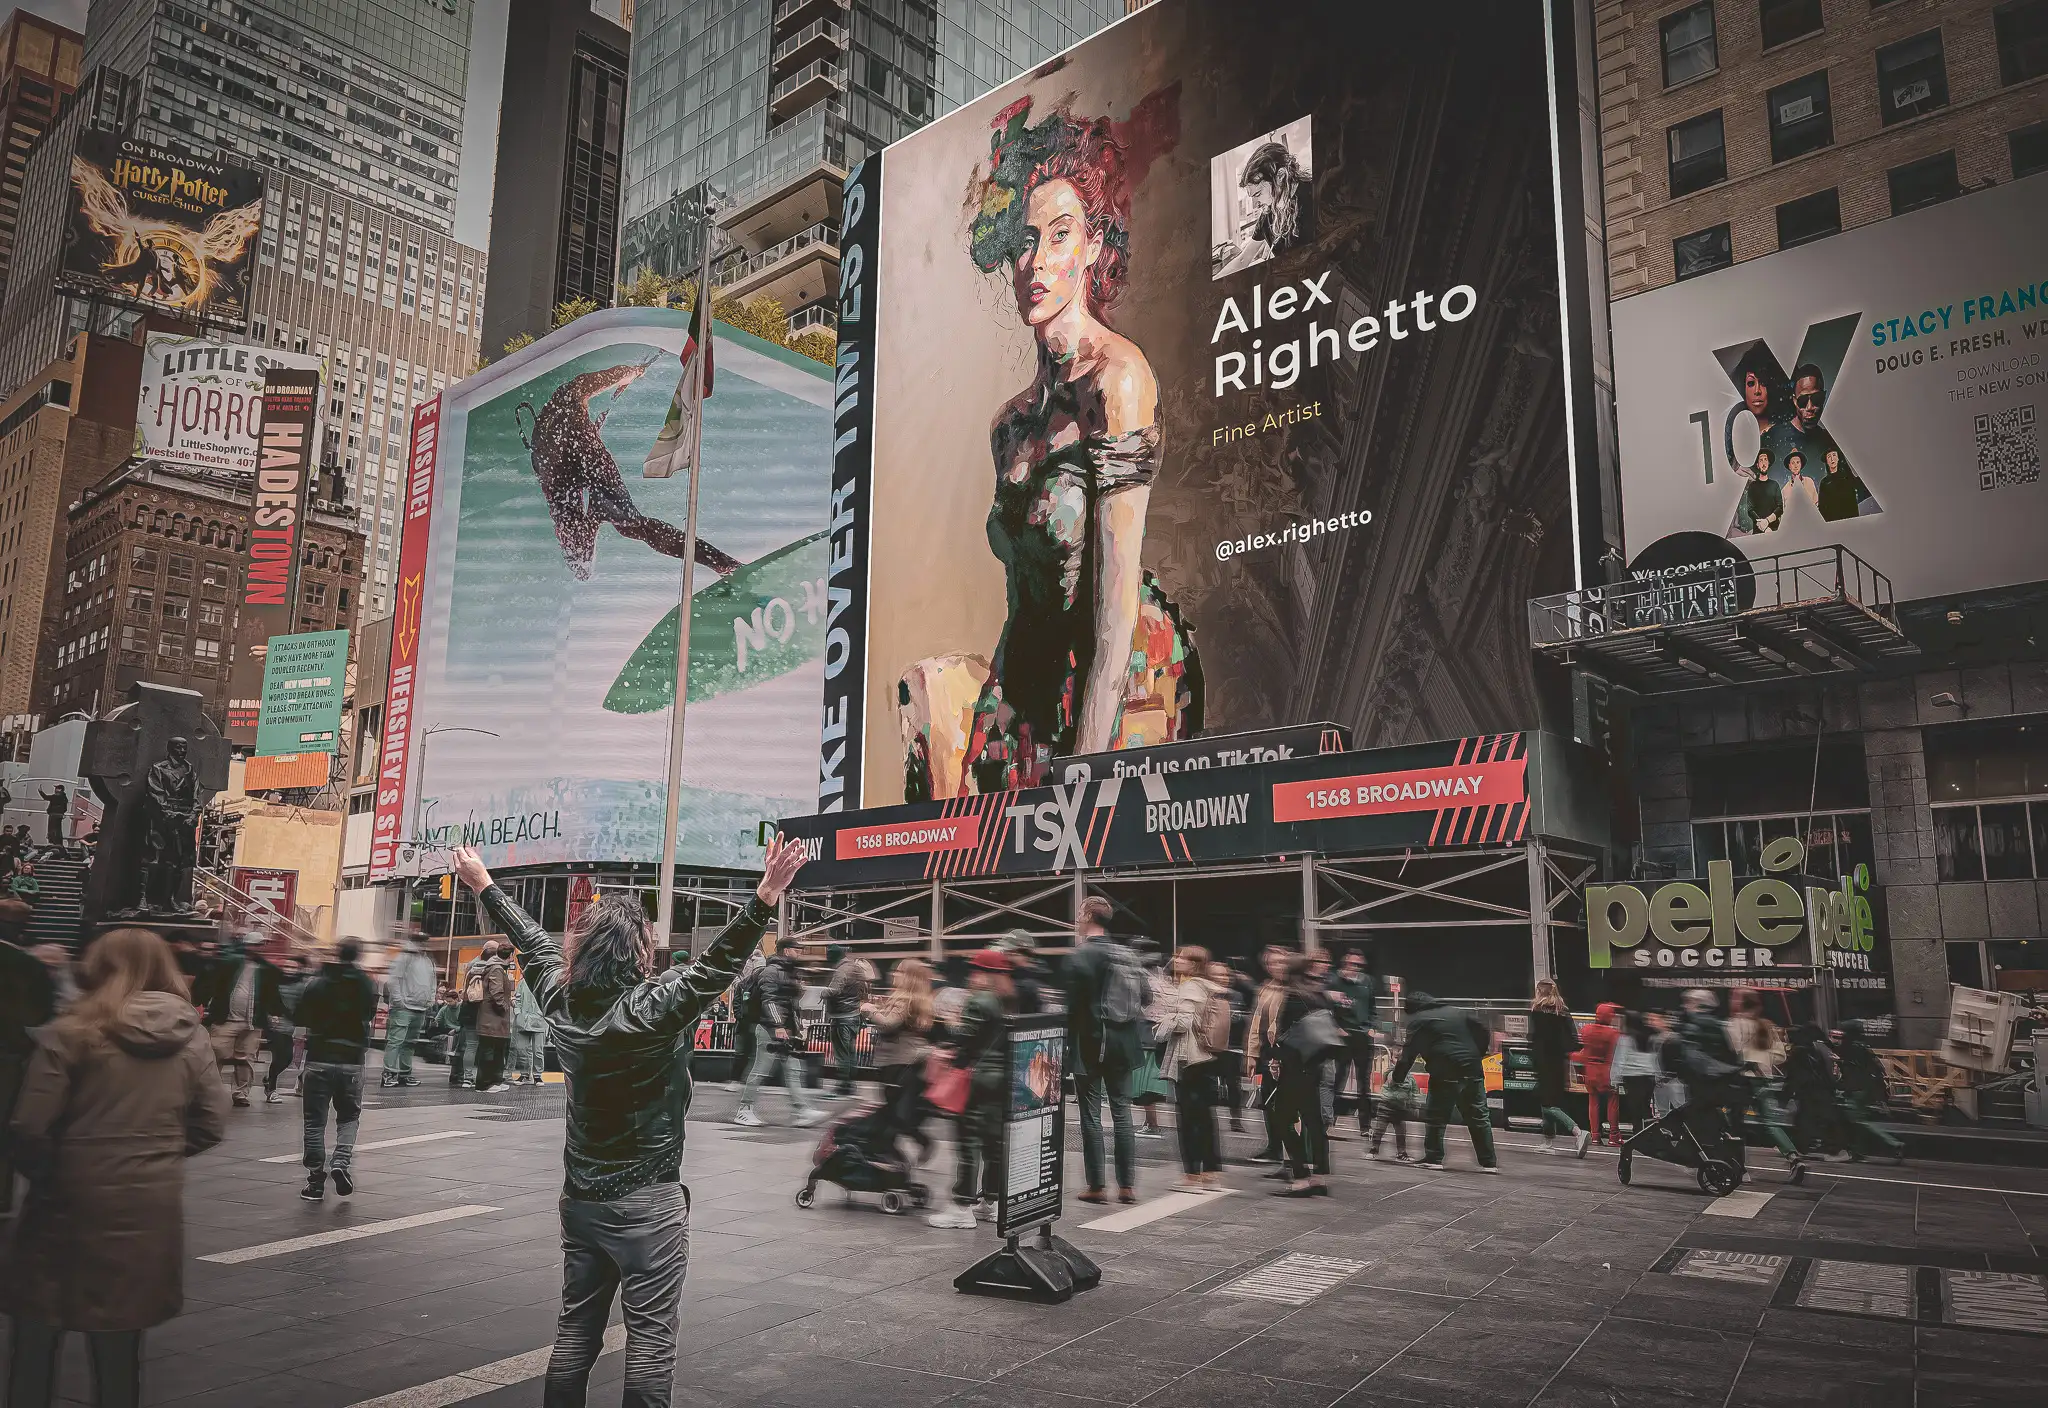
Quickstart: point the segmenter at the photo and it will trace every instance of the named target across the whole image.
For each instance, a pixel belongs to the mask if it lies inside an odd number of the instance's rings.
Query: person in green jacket
[[[545,1063],[545,1048],[548,1030],[547,1019],[531,986],[522,982],[515,989],[511,1054],[515,1074],[511,1082],[516,1085],[538,1085],[544,1083]]]
[[[1405,1045],[1388,1079],[1388,1085],[1400,1085],[1418,1059],[1428,1067],[1429,1077],[1425,1115],[1424,1168],[1439,1172],[1444,1167],[1445,1131],[1453,1112],[1459,1116],[1469,1132],[1482,1173],[1499,1173],[1492,1127],[1485,1100],[1483,1059],[1492,1042],[1489,1030],[1476,1017],[1418,990],[1409,994]]]
[[[970,994],[960,1020],[951,1064],[972,1072],[966,1106],[957,1121],[956,1174],[953,1190],[953,1207],[934,1212],[927,1220],[932,1227],[972,1230],[980,1220],[993,1220],[1004,1177],[1003,1132],[1005,1109],[1003,1040],[1014,990],[1007,953],[986,948],[972,955],[969,980]]]

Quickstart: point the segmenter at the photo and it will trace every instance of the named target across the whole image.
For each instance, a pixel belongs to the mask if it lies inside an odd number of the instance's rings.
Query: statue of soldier
[[[175,736],[168,741],[168,756],[148,769],[145,782],[144,905],[151,914],[182,915],[192,911],[193,871],[196,865],[196,837],[200,804],[197,772],[189,760],[187,739]]]

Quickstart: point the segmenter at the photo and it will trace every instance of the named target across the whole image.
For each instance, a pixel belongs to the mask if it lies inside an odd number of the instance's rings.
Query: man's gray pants
[[[584,1408],[590,1373],[600,1355],[614,1294],[621,1294],[627,1340],[623,1408],[669,1408],[677,1356],[680,1295],[688,1264],[688,1194],[679,1183],[656,1183],[611,1201],[560,1200],[560,1211],[564,1257],[564,1288],[558,1331],[545,1382],[543,1408]]]

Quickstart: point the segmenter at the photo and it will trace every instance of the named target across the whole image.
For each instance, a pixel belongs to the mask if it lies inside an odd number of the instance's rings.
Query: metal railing
[[[1894,629],[1898,626],[1890,578],[1838,544],[1744,561],[1738,555],[1708,563],[1640,575],[1636,580],[1532,599],[1528,607],[1532,646],[1560,645],[1623,632],[1828,603],[1856,605]]]
[[[845,86],[844,72],[837,60],[821,59],[813,62],[775,85],[771,94],[771,106],[781,101],[784,97],[811,82],[822,79],[832,86],[843,90]]]
[[[836,238],[837,230],[827,222],[819,222],[751,256],[730,257],[714,269],[714,285],[722,287],[737,283],[779,262],[800,250],[820,244],[831,244]]]
[[[778,64],[789,54],[794,53],[804,45],[821,36],[829,38],[838,49],[845,50],[848,42],[848,32],[843,26],[826,19],[820,19],[812,22],[776,45],[771,56],[771,65]]]
[[[816,3],[816,0],[784,0],[776,6],[771,23],[779,24],[788,16],[809,5]],[[845,0],[833,0],[834,6],[843,12]]]
[[[821,327],[836,331],[836,312],[825,304],[814,304],[790,316],[788,320],[789,333],[794,336],[811,329]]]
[[[320,942],[318,934],[297,922],[293,917],[279,914],[268,906],[258,903],[211,872],[201,869],[194,869],[194,895],[218,906],[222,921],[237,929],[260,928],[278,930],[296,947],[317,948]]]

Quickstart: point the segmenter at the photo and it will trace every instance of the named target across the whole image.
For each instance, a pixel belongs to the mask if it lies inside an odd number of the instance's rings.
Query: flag
[[[696,430],[701,407],[691,403],[696,359],[702,356],[702,396],[707,397],[712,393],[713,375],[712,340],[702,315],[707,300],[699,297],[693,310],[681,362],[681,372],[663,425],[645,459],[642,477],[658,480],[689,471],[691,455],[699,439]]]

